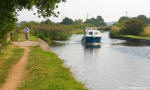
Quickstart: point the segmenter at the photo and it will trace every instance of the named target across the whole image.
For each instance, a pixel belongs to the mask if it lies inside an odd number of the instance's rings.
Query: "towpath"
[[[26,71],[26,66],[28,59],[29,54],[31,50],[30,49],[29,47],[32,46],[36,46],[40,45],[41,48],[45,51],[50,51],[49,45],[47,43],[40,39],[38,42],[34,41],[29,41],[19,42],[15,42],[11,43],[17,46],[19,46],[19,47],[24,49],[24,53],[23,55],[17,64],[13,66],[11,70],[9,71],[8,76],[5,83],[3,85],[1,89],[0,90],[17,90],[17,88],[20,84],[24,77],[24,75]]]

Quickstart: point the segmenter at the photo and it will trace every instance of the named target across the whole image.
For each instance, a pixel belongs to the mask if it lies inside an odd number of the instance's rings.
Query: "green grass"
[[[145,37],[139,36],[127,35],[122,35],[120,36],[127,37],[139,39],[150,39],[150,37]]]
[[[32,52],[31,50],[27,66],[27,71],[28,71],[25,76],[26,76],[24,80],[24,81],[19,88],[19,90],[87,90],[83,87],[85,86],[79,82],[78,82],[73,78],[72,74],[69,70],[69,69],[64,67],[63,65],[63,61],[58,58],[55,53],[49,52],[44,52],[41,48],[37,46],[38,47],[32,47]]]
[[[0,88],[1,86],[5,81],[7,77],[8,73],[8,72],[14,64],[16,64],[20,59],[23,54],[24,50],[16,47],[12,45],[9,45],[9,46],[3,49],[1,54],[0,55]]]
[[[26,41],[25,36],[25,34],[19,34],[17,38],[18,43],[19,42],[24,41]],[[29,40],[32,41],[38,41],[38,38],[37,37],[30,34],[29,36]]]

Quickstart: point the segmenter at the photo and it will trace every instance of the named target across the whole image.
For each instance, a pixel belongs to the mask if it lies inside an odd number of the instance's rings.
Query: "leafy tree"
[[[83,24],[83,20],[81,19],[77,19],[79,20],[75,20],[74,23],[75,24],[79,24],[77,25]]]
[[[52,25],[55,23],[48,19],[45,21],[40,22],[43,24]]]
[[[105,26],[107,24],[103,21],[105,20],[100,16],[97,16],[96,20],[97,22],[96,21],[96,26]]]
[[[144,15],[141,15],[137,16],[137,18],[143,21],[147,24],[148,24],[148,18]]]
[[[142,32],[144,31],[145,23],[143,21],[136,18],[131,18],[133,19],[129,19],[121,29],[121,31],[119,31],[123,34],[132,35],[138,35]]]
[[[123,17],[120,17],[119,21],[117,22],[122,23],[123,23],[127,22],[130,18],[125,16],[121,16]]]
[[[96,16],[98,17],[96,18],[87,19],[85,22],[85,24],[92,24],[96,26],[105,26],[107,24],[103,21],[105,20],[100,16]]]
[[[120,27],[124,26],[124,24],[131,18],[124,16],[120,17],[120,19],[118,20],[119,21],[114,24]]]
[[[15,23],[17,19],[16,20],[17,12],[23,10],[21,9],[26,9],[31,10],[33,6],[36,6],[37,10],[37,12],[39,16],[48,17],[53,15],[54,16],[58,16],[56,15],[60,13],[58,12],[54,12],[54,9],[57,8],[58,8],[58,4],[61,2],[63,2],[66,0],[1,0],[0,7],[0,21],[1,19],[0,26],[0,43],[2,43],[2,44],[6,41],[7,35],[14,27],[16,23]]]
[[[68,25],[73,24],[73,20],[71,18],[65,17],[61,23],[60,24]]]
[[[85,24],[92,24],[96,26],[95,23],[96,23],[96,19],[94,18],[90,18],[92,19],[87,19],[85,22]]]

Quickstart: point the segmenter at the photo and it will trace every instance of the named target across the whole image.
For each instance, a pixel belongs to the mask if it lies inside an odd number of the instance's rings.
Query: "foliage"
[[[148,18],[144,15],[140,15],[136,17],[138,18],[136,19],[139,19],[143,21],[144,22],[146,23],[144,24],[148,24]]]
[[[59,24],[69,25],[73,24],[73,20],[71,18],[65,17],[61,23]]]
[[[150,37],[150,30],[145,30],[139,35],[145,37]]]
[[[43,24],[35,22],[28,22],[30,23],[26,23],[21,26],[22,29],[24,29],[26,25],[27,26],[30,28],[30,32],[31,34],[40,38],[46,41],[50,42],[52,40],[65,40],[69,39],[72,34],[77,33],[83,33],[85,27],[89,26],[93,26],[90,24],[80,24],[64,25],[57,24],[51,25]]]
[[[144,31],[145,23],[142,21],[136,18],[131,18],[133,19],[129,19],[121,29],[121,33],[123,34],[132,35],[140,35],[140,33]]]
[[[131,18],[123,16],[121,17],[120,18],[118,22],[120,23],[123,23]]]
[[[98,30],[110,31],[111,30],[111,26],[102,26],[98,27]]]
[[[79,82],[78,82],[73,78],[72,74],[69,69],[64,67],[63,62],[63,61],[58,58],[54,53],[50,52],[45,52],[39,47],[32,47],[27,65],[27,71],[28,71],[25,76],[24,82],[22,82],[21,86],[18,88],[21,90],[87,90],[83,87],[85,86]]]
[[[125,23],[131,18],[123,16],[121,17],[120,17],[119,21],[116,23],[114,24],[121,27],[125,25]]]
[[[113,29],[114,27],[114,25],[111,31],[110,30],[110,35],[118,35],[116,34],[120,35],[124,35],[127,36],[125,35],[136,36],[134,35],[141,37],[150,37],[150,26],[147,24],[150,22],[150,18],[148,18],[144,15],[140,15],[134,18],[132,18],[126,17],[124,16],[119,19],[119,21],[114,24],[116,26],[120,28],[120,30],[117,30]]]
[[[36,25],[32,27],[32,29],[31,33],[36,36],[41,38],[42,39],[46,41],[51,40],[65,40],[69,39],[69,38],[71,35],[71,30],[69,31],[59,27],[53,26],[47,26],[43,24],[42,25],[38,24],[40,25]]]
[[[120,27],[116,26],[112,26],[111,29],[110,34],[109,32],[110,36],[116,36],[120,35]]]
[[[0,42],[3,46],[7,40],[7,36],[10,31],[14,28],[16,20],[17,11],[19,11],[23,9],[26,9],[31,10],[33,6],[36,6],[37,10],[39,16],[48,17],[53,15],[56,16],[58,15],[54,12],[55,7],[56,8],[58,8],[58,4],[61,2],[63,2],[66,0],[1,0],[0,7],[0,21],[1,19],[0,26]]]
[[[49,19],[45,20],[47,21],[42,21],[41,24],[53,25],[55,23],[53,22]]]
[[[145,37],[150,37],[150,25],[147,25],[144,30],[140,35],[140,36]]]
[[[103,21],[105,20],[100,16],[96,16],[98,17],[96,18],[87,19],[85,22],[85,24],[93,24],[95,26],[105,26],[107,24]]]
[[[81,19],[77,19],[79,20],[75,20],[74,23],[74,24],[78,24],[79,25],[83,24],[83,20]]]

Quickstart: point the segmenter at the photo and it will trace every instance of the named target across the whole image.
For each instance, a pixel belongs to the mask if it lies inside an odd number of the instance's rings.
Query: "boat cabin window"
[[[93,35],[93,32],[89,32],[89,35]]]
[[[94,32],[94,35],[98,35],[98,32]]]

